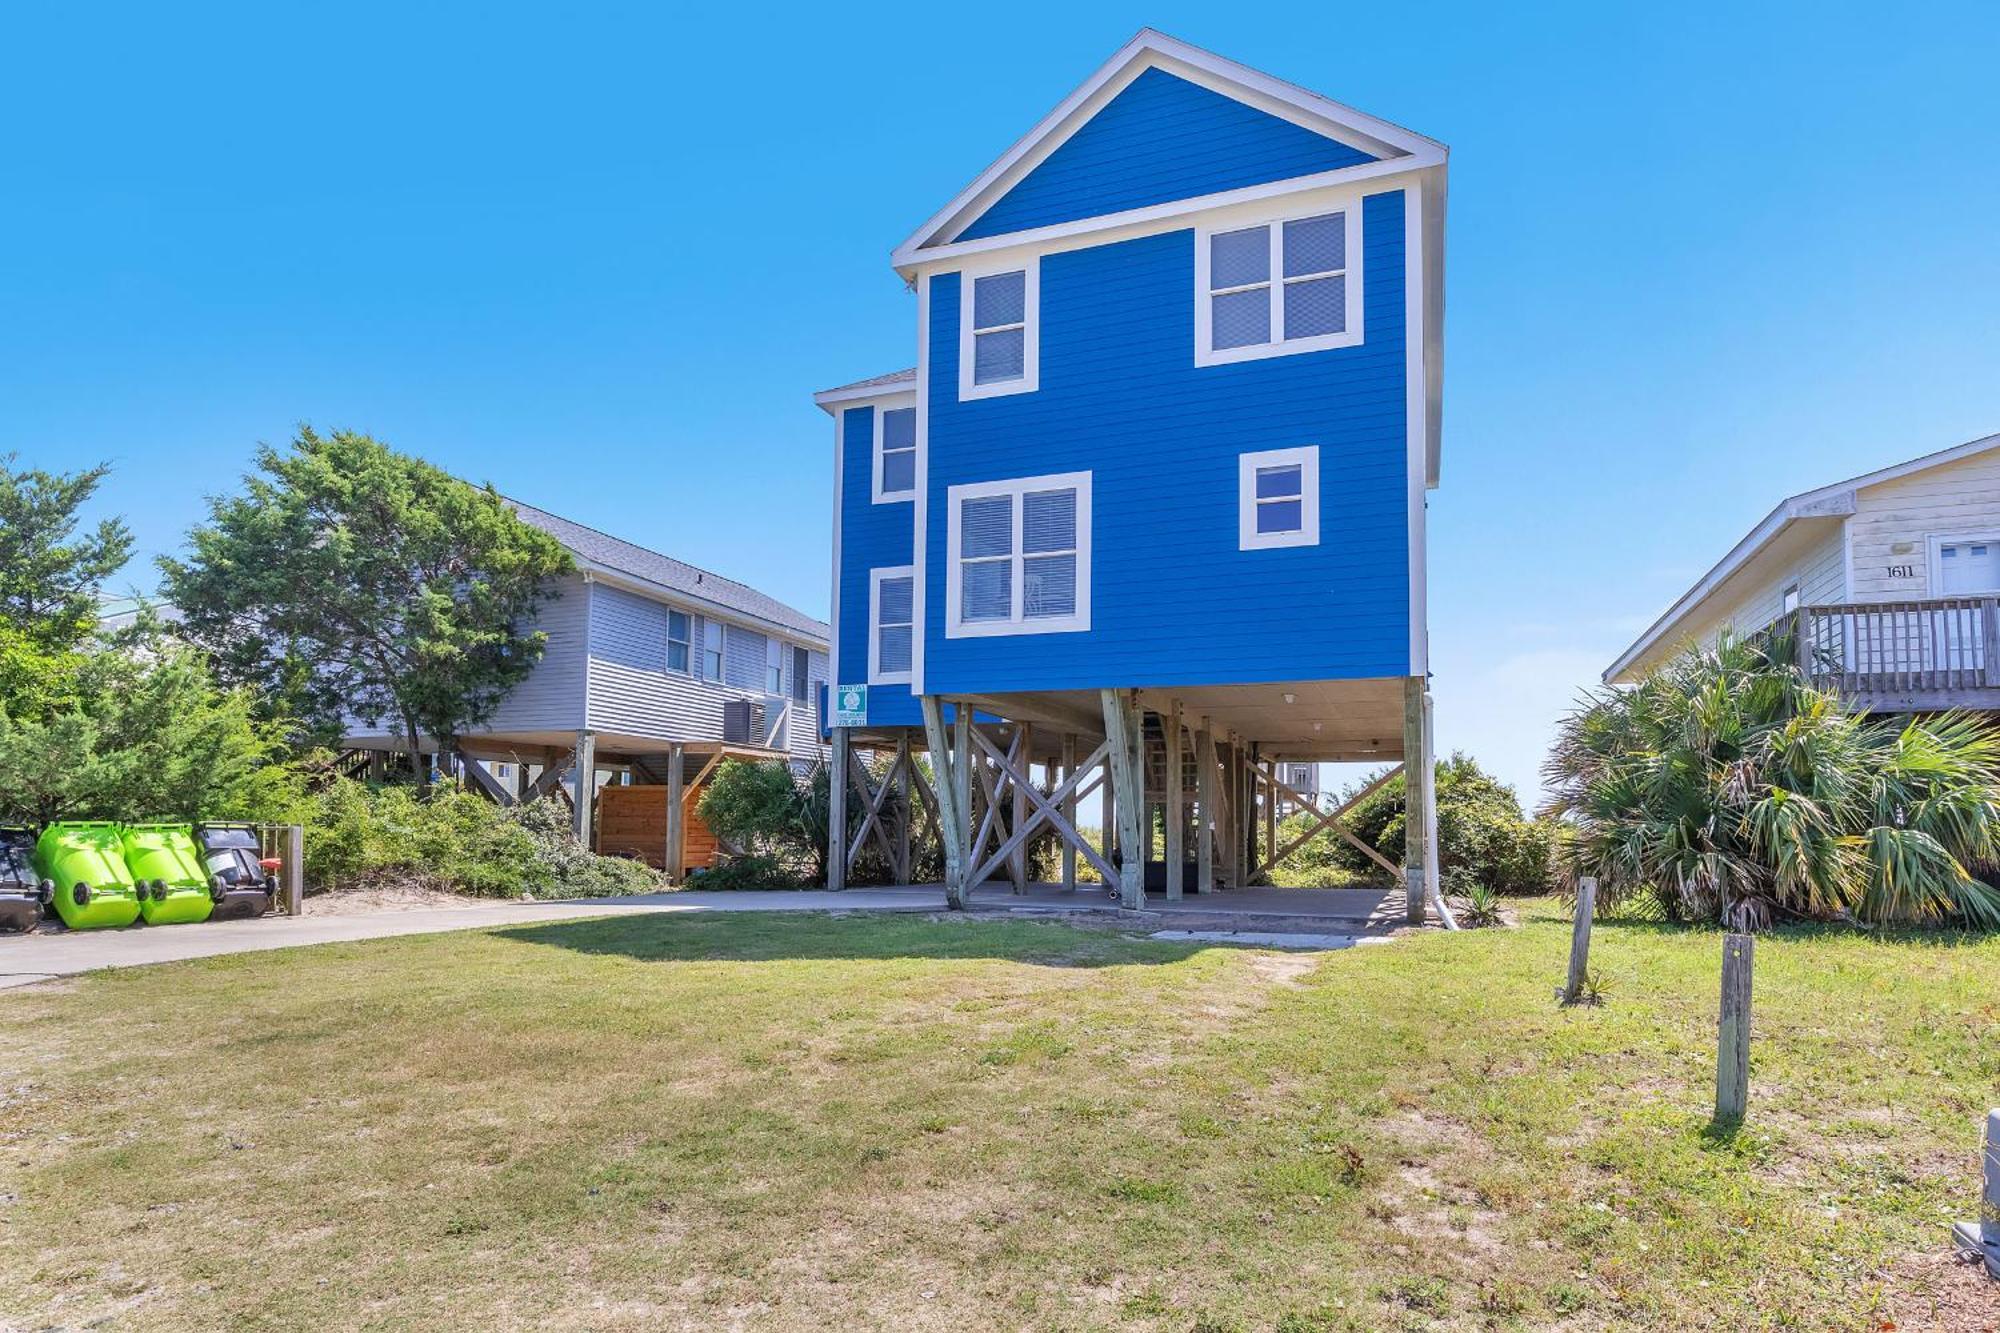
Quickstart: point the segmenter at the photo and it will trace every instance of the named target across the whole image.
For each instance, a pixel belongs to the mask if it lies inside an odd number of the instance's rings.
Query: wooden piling
[[[1752,1009],[1752,979],[1754,960],[1754,939],[1750,935],[1729,933],[1724,940],[1718,1039],[1716,1119],[1728,1122],[1741,1121],[1747,1108]]]
[[[1564,1005],[1575,1004],[1581,996],[1587,979],[1588,957],[1593,921],[1597,881],[1590,876],[1579,880],[1567,979],[1561,998]]]

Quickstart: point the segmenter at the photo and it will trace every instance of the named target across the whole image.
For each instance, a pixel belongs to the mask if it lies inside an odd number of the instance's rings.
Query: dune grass
[[[1740,1129],[1710,1124],[1719,936],[1640,925],[1600,925],[1594,957],[1609,991],[1602,1009],[1556,1009],[1568,929],[1551,908],[1533,907],[1521,929],[1419,937],[1317,957],[1171,944],[1049,924],[894,916],[649,916],[328,946],[110,973],[7,995],[0,1096],[0,1325],[132,1328],[558,1328],[1315,1330],[1401,1328],[1919,1328],[1987,1298],[1980,1279],[1941,1260],[1946,1222],[1973,1206],[1979,1117],[2000,1092],[2000,939],[1779,932],[1759,943],[1751,1116]]]

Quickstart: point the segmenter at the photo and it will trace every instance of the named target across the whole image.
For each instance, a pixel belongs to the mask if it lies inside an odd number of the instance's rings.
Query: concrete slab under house
[[[1404,919],[1421,923],[1438,897],[1425,589],[1425,496],[1438,482],[1447,149],[1434,141],[1151,30],[1143,30],[895,250],[891,262],[914,304],[914,366],[820,392],[814,401],[834,419],[835,507],[831,712],[834,828],[853,829],[831,861],[831,888],[869,857],[907,883],[925,842],[942,853],[947,903],[964,909],[996,879],[1028,899],[1032,847],[1053,843],[1067,895],[1087,865],[1129,911],[1259,884],[1314,833],[1346,837],[1398,884]],[[1361,843],[1318,795],[1319,763],[1402,765],[1415,829],[1400,865]],[[1305,811],[1305,832],[1281,838],[1282,818]]]

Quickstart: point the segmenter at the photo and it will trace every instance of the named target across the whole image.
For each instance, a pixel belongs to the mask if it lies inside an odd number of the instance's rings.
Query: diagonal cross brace
[[[1117,881],[1117,873],[1102,856],[1081,837],[1062,812],[1062,804],[1073,794],[1081,795],[1080,784],[1110,752],[1111,743],[1107,738],[1061,783],[1045,796],[1013,766],[1013,760],[981,733],[975,732],[974,739],[1015,782],[1031,808],[1028,818],[976,871],[969,882],[979,883],[1042,825],[1049,824],[1084,856],[1109,886]]]

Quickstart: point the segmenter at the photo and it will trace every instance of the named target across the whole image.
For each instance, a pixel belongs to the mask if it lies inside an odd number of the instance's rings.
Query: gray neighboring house
[[[1949,708],[2000,711],[2000,435],[1990,435],[1791,496],[1779,504],[1604,671],[1606,684],[1634,683],[1688,644],[1712,644],[1724,627],[1748,635],[1779,627],[1789,632],[1801,669],[1816,683],[1876,712],[1918,712]]]
[[[441,760],[495,799],[509,804],[561,791],[574,805],[577,829],[604,849],[644,857],[675,874],[712,856],[716,848],[691,813],[702,780],[724,756],[786,760],[801,769],[827,756],[820,729],[821,688],[828,677],[829,625],[736,581],[522,503],[509,501],[524,520],[557,538],[574,556],[578,568],[540,613],[537,626],[547,635],[546,653],[528,678],[508,694],[491,718],[462,738],[458,754]],[[352,769],[379,768],[409,746],[393,726],[356,723],[343,742]],[[616,813],[607,799],[602,820],[592,820],[598,793],[633,785],[661,788],[658,837],[651,812],[620,793]],[[574,773],[591,772],[590,800],[577,801]]]

